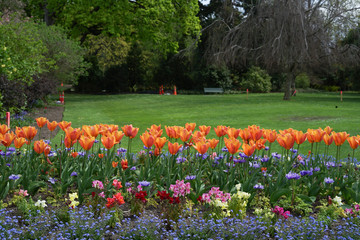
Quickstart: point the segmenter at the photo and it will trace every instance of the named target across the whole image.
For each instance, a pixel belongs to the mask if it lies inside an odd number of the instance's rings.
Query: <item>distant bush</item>
[[[254,92],[260,92],[262,93],[271,91],[271,78],[267,73],[266,71],[261,69],[261,68],[254,66],[252,66],[243,76],[240,86],[244,89],[249,89],[249,91]]]
[[[224,90],[231,89],[233,81],[233,77],[235,77],[231,74],[230,70],[225,67],[221,67],[211,66],[207,68],[206,68],[200,72],[201,78],[203,82],[204,87],[220,87],[224,89]]]
[[[326,86],[324,87],[325,91],[332,92],[336,92],[340,90],[340,86]]]
[[[296,88],[301,88],[306,89],[310,87],[310,80],[309,76],[305,73],[300,73],[300,74],[296,76],[295,80]]]

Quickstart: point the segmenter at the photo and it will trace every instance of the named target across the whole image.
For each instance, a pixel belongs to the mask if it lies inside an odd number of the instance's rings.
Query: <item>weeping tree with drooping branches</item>
[[[237,68],[241,66],[245,68],[253,65],[261,66],[269,72],[283,72],[286,76],[284,88],[284,100],[289,100],[295,87],[295,77],[301,72],[322,69],[329,69],[335,64],[347,64],[357,62],[359,49],[352,44],[338,44],[339,41],[349,29],[355,24],[357,6],[350,0],[292,0],[283,0],[235,1],[224,1],[225,10],[229,12],[229,5],[241,7],[233,7],[231,14],[227,13],[227,19],[220,17],[207,29],[210,33],[209,42],[205,55],[209,61]],[[238,24],[229,24],[229,18],[235,17],[239,18],[239,14],[241,18]]]

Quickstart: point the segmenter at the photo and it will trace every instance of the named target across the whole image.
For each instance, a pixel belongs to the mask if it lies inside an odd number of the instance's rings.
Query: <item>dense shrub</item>
[[[262,92],[262,93],[271,91],[271,78],[267,73],[266,71],[261,69],[261,68],[254,66],[252,66],[243,76],[240,86],[244,89],[249,89],[249,91],[254,92]]]
[[[219,67],[211,66],[201,71],[200,75],[204,87],[220,87],[224,89],[225,90],[230,89],[232,86],[233,81],[232,76],[230,70],[225,67]]]
[[[40,39],[46,47],[47,51],[43,54],[52,64],[54,66],[47,71],[41,74],[40,78],[43,78],[42,82],[51,81],[55,81],[60,84],[62,82],[72,84],[76,84],[79,76],[86,74],[86,69],[90,66],[89,63],[85,62],[84,57],[86,53],[85,49],[80,46],[80,42],[73,40],[68,38],[64,29],[58,26],[47,26],[44,24],[39,24],[37,28]]]
[[[310,80],[309,76],[305,73],[300,73],[300,74],[296,76],[295,81],[296,86],[297,88],[301,88],[305,89],[309,87],[310,87]]]

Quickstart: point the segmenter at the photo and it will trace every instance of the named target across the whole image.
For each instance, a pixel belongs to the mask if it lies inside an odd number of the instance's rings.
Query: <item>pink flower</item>
[[[21,196],[25,197],[29,195],[27,192],[27,190],[20,189],[19,192],[14,193],[17,194],[20,196]]]
[[[121,187],[122,189],[121,181],[119,181],[115,179],[114,179],[112,184],[118,191]]]
[[[354,213],[352,208],[346,208],[345,211],[346,214],[353,214]]]
[[[92,187],[102,190],[104,189],[103,183],[102,182],[98,180],[94,180],[92,183]]]
[[[130,193],[131,193],[132,189],[130,186],[128,189],[127,187],[127,192]]]
[[[283,211],[285,210],[281,207],[277,206],[276,205],[274,209],[272,209],[272,213],[273,211],[276,215],[280,216],[283,216],[286,220],[290,215],[290,211]]]
[[[104,192],[102,192],[98,194],[100,197],[105,198],[105,196]]]
[[[138,191],[142,191],[143,190],[141,185],[139,184],[137,187]]]

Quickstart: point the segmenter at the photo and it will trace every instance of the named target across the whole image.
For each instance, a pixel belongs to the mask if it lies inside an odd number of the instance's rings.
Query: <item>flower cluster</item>
[[[184,180],[176,180],[176,184],[174,185],[170,185],[170,186],[169,190],[174,192],[173,197],[179,197],[184,196],[190,194],[190,184],[189,182],[185,183],[184,184]]]
[[[77,199],[78,198],[78,194],[76,193],[70,193],[69,195],[69,199],[65,199],[65,200],[70,202],[68,204],[69,208],[73,209],[77,207],[79,204],[79,202],[74,199]]]
[[[109,209],[113,208],[116,204],[121,205],[125,203],[124,199],[123,198],[123,197],[120,192],[115,194],[114,194],[112,198],[107,198],[106,208],[107,207]]]
[[[224,203],[228,201],[231,197],[230,193],[224,193],[224,192],[219,190],[219,187],[212,187],[210,191],[208,193],[204,193],[198,200],[199,200],[202,202],[211,203],[212,200],[219,200]]]
[[[283,216],[286,220],[290,215],[290,211],[283,211],[285,210],[281,207],[277,206],[275,206],[275,208],[271,210],[274,213],[279,216]]]
[[[147,192],[145,191],[140,191],[136,193],[135,194],[135,198],[138,199],[144,203],[148,202],[147,201],[147,199],[145,197],[147,196]]]
[[[170,197],[170,194],[165,191],[158,191],[157,196],[159,196],[161,200],[168,200],[170,204],[179,204],[180,202],[180,198],[178,197]]]

